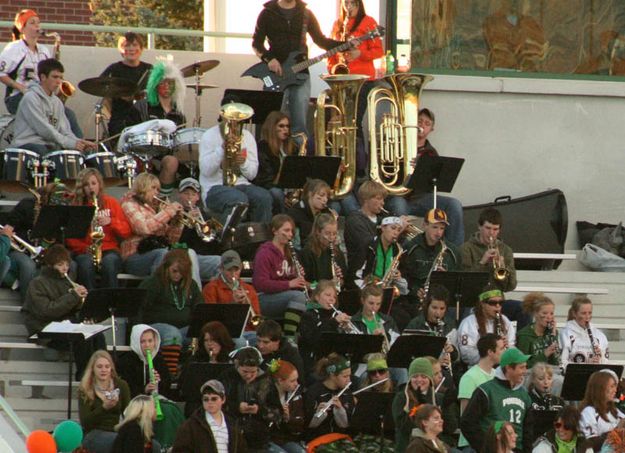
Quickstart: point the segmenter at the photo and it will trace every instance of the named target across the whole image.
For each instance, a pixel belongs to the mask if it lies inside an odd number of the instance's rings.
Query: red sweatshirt
[[[118,201],[114,198],[102,193],[101,200],[100,213],[105,210],[108,210],[111,218],[111,223],[103,227],[105,235],[102,246],[102,251],[113,250],[119,250],[119,242],[129,237],[131,233],[131,229],[127,219]],[[67,239],[66,242],[67,247],[72,253],[79,254],[87,253],[87,248],[91,245],[92,241],[90,237],[90,229],[86,236],[82,239]],[[92,206],[91,200],[87,205]]]

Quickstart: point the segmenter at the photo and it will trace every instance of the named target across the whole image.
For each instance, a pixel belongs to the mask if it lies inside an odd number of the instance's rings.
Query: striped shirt
[[[218,453],[228,453],[228,449],[229,435],[227,426],[225,420],[224,414],[221,412],[221,424],[219,424],[211,414],[205,411],[206,420],[212,432],[217,448]]]

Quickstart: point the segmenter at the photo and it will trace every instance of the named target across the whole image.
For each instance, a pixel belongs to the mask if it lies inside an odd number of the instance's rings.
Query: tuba
[[[356,115],[358,103],[358,94],[362,86],[368,77],[364,75],[324,75],[320,77],[329,85],[330,89],[318,94],[315,116],[315,155],[320,156],[337,156],[342,158],[341,167],[334,186],[334,198],[340,199],[346,196],[352,191],[356,178],[356,144],[357,132]],[[330,116],[326,123],[326,111],[330,109]]]
[[[368,119],[370,139],[370,178],[384,186],[390,195],[401,196],[408,194],[411,190],[403,185],[412,172],[412,161],[417,158],[418,138],[418,107],[419,99],[423,86],[434,78],[430,76],[419,74],[393,74],[383,78],[391,87],[377,87],[370,91],[367,101],[368,105]],[[380,122],[376,119],[380,103],[389,103],[389,113],[383,113]]]
[[[240,154],[243,137],[243,122],[253,116],[254,111],[250,106],[240,103],[228,103],[221,107],[220,115],[224,122],[222,132],[225,143],[224,150],[224,158],[222,167],[223,175],[223,185],[232,187],[236,184],[237,180],[241,173],[240,168],[236,161],[237,156]]]

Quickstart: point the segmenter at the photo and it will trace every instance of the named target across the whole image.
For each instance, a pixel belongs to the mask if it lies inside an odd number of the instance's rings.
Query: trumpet
[[[248,305],[251,318],[250,317],[250,322],[255,328],[259,325],[263,318],[255,312],[246,291],[244,291],[245,300],[244,303]],[[233,276],[231,282],[230,287],[232,291],[240,289],[240,283],[238,279]]]
[[[10,247],[19,252],[24,253],[29,255],[31,259],[35,260],[39,258],[43,251],[43,247],[39,246],[34,246],[29,243],[25,240],[14,234],[10,238]],[[6,225],[0,225],[0,229],[4,229]]]
[[[499,252],[499,250],[496,244],[496,239],[490,235],[488,249],[496,252],[496,256],[492,258],[493,275],[494,279],[498,281],[502,281],[507,279],[509,275],[509,270],[505,266],[504,258]]]
[[[203,242],[210,242],[217,238],[218,232],[223,229],[223,225],[215,219],[211,219],[205,221],[200,211],[199,219],[188,211],[181,210],[178,214],[178,221],[184,226],[191,229],[194,229]],[[160,203],[161,207],[166,207],[172,204],[169,200],[154,196],[154,199]]]
[[[77,288],[82,286],[72,280],[66,272],[63,277],[69,282],[72,287],[70,290],[70,291],[74,290],[75,292]],[[85,300],[85,297],[81,297],[81,305],[84,304]]]
[[[328,401],[320,404],[317,410],[314,415],[315,418],[321,418],[332,406],[332,399],[336,398],[340,398],[344,392],[348,390],[352,383],[351,384],[351,380],[338,394],[333,397]]]
[[[358,329],[354,323],[350,320],[340,325],[340,329],[344,331],[344,333],[351,334],[363,334],[363,332]],[[343,313],[343,312],[339,310],[333,305],[331,305],[331,307],[334,312],[333,318],[334,317],[335,317]]]

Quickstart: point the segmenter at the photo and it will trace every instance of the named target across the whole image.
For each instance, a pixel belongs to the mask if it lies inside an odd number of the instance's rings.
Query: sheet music
[[[86,340],[97,334],[111,328],[110,325],[75,323],[73,323],[67,320],[59,322],[51,322],[40,332],[45,333],[79,333],[83,335]],[[29,338],[33,339],[38,339],[37,333]]]

